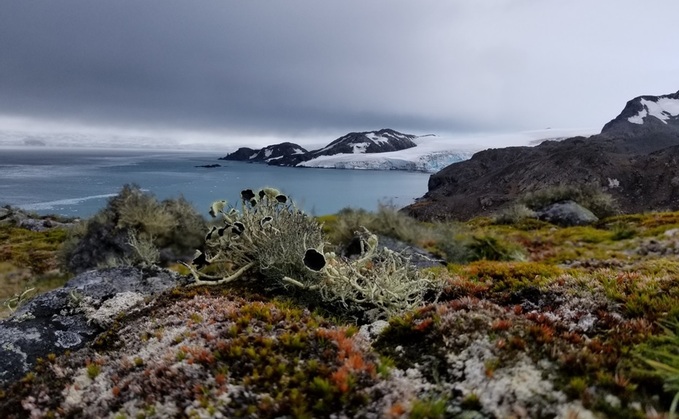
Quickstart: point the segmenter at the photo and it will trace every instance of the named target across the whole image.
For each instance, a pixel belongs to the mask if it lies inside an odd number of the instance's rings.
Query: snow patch
[[[273,151],[273,150],[268,148],[264,150],[265,152],[265,159],[270,157],[272,155]]]
[[[362,154],[366,153],[366,149],[368,148],[370,144],[368,143],[352,143],[351,145],[353,148],[353,153],[356,154]]]
[[[670,118],[679,116],[679,100],[668,98],[658,98],[657,101],[643,99],[639,100],[643,108],[637,115],[628,118],[629,122],[637,124],[643,124],[645,116],[651,116],[655,117],[666,124]]]
[[[382,136],[378,136],[377,134],[370,132],[372,133],[368,133],[365,135],[368,139],[377,144],[389,143],[390,139],[389,137]]]

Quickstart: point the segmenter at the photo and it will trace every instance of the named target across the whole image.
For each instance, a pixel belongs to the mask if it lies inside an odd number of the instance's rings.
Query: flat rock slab
[[[20,378],[32,369],[38,358],[45,358],[49,353],[59,354],[65,351],[78,349],[90,342],[110,325],[119,314],[133,310],[147,299],[186,282],[183,278],[170,271],[160,270],[142,270],[135,268],[126,267],[84,272],[74,278],[61,288],[42,294],[22,306],[9,318],[0,322],[0,386],[4,386]]]

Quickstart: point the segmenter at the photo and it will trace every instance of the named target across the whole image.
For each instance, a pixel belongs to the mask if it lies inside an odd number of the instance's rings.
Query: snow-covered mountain
[[[355,154],[378,153],[391,152],[416,147],[417,144],[412,141],[417,137],[414,135],[405,134],[389,129],[382,129],[378,131],[362,132],[353,132],[337,139],[325,147],[321,149],[310,152],[310,158],[340,154]]]
[[[605,124],[600,134],[612,138],[636,139],[635,140],[625,142],[628,151],[643,153],[650,149],[658,150],[670,146],[676,145],[679,140],[679,92],[671,94],[655,96],[646,95],[637,97],[627,102],[623,110],[616,118]]]
[[[284,160],[287,161],[298,160],[294,163],[301,161],[302,157],[309,152],[300,145],[288,142],[270,145],[261,149],[253,149],[246,147],[242,147],[219,160],[227,160],[244,161],[262,163],[272,164],[276,165]]]
[[[679,92],[658,96],[640,96],[628,101],[620,115],[604,126],[601,133],[609,132],[615,130],[623,130],[646,124],[662,124],[670,128],[679,129]]]
[[[353,132],[335,140],[323,148],[311,151],[307,151],[297,144],[285,143],[268,146],[262,149],[256,150],[248,148],[241,148],[220,159],[265,163],[283,166],[295,166],[305,161],[317,158],[343,154],[358,155],[391,152],[412,148],[418,145],[412,141],[417,138],[415,135],[403,134],[390,129],[383,129],[378,131],[360,132]]]

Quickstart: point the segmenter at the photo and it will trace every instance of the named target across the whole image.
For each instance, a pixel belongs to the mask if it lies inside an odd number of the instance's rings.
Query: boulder
[[[570,200],[552,204],[535,212],[540,220],[549,222],[563,227],[586,225],[591,224],[599,220],[591,211],[575,202]]]

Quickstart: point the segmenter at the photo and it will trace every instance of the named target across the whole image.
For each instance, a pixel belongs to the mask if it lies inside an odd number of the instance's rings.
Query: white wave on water
[[[54,209],[58,207],[65,206],[77,205],[88,200],[109,198],[118,195],[116,194],[104,194],[100,195],[94,195],[90,196],[67,199],[58,200],[28,204],[22,204],[18,206],[24,210],[35,211],[41,211],[50,210]]]

